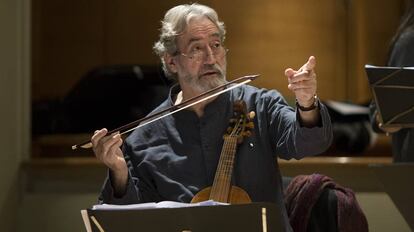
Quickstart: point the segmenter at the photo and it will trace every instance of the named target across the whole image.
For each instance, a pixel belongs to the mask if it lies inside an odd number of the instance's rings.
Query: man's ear
[[[176,72],[177,74],[177,70],[176,61],[173,56],[167,53],[165,53],[164,56],[164,61],[167,67],[170,72],[175,74]]]

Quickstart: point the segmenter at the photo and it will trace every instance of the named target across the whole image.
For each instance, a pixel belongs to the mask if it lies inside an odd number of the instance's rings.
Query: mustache
[[[207,73],[214,72],[218,73],[222,76],[224,77],[225,75],[225,71],[217,64],[214,64],[210,65],[206,65],[204,69],[201,71],[201,75],[203,75]]]

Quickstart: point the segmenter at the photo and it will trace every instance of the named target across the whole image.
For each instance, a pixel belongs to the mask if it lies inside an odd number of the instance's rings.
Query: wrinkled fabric
[[[308,225],[312,209],[322,193],[326,189],[331,189],[336,194],[337,200],[337,231],[342,232],[368,232],[368,224],[366,218],[357,201],[354,193],[351,189],[345,188],[337,184],[329,177],[318,174],[313,174],[311,175],[304,175],[296,176],[289,184],[285,191],[285,202],[291,226],[295,232],[306,232],[308,228]]]

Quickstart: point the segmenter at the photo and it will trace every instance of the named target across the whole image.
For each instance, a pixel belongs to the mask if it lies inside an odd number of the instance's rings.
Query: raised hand
[[[294,70],[291,68],[285,69],[285,74],[288,79],[289,84],[287,88],[294,92],[297,101],[300,106],[307,107],[311,106],[314,102],[314,97],[316,93],[317,87],[316,73],[315,73],[314,69],[316,65],[316,60],[314,56],[310,56],[307,62],[298,70]]]

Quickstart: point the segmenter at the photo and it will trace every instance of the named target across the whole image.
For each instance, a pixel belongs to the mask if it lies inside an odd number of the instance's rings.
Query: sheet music
[[[378,112],[380,116],[379,118],[384,127],[393,126],[397,126],[405,128],[414,128],[414,104],[412,100],[414,97],[414,67],[386,67],[366,65],[365,68],[369,83],[372,91],[372,95],[377,107]]]
[[[94,210],[123,210],[142,209],[146,209],[167,208],[177,208],[190,207],[205,206],[226,205],[230,205],[227,203],[217,202],[212,200],[208,200],[206,201],[195,203],[186,203],[171,201],[154,202],[135,204],[123,205],[103,204],[95,205],[91,208]]]

